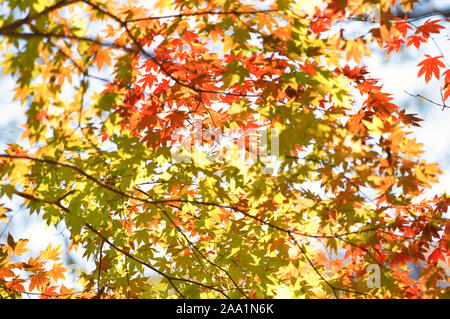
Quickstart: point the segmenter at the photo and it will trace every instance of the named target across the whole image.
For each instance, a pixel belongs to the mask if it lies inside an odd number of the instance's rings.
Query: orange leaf
[[[63,285],[62,285],[60,289],[60,293],[58,297],[60,299],[68,299],[72,297],[74,293],[75,289],[73,288],[68,288]]]
[[[30,280],[29,289],[31,291],[35,289],[36,287],[38,290],[42,289],[43,285],[45,285],[49,280],[49,279],[46,272],[40,272],[36,274],[34,274],[29,276]]]
[[[17,278],[10,281],[6,282],[6,287],[12,290],[21,292],[25,292],[25,289],[23,285],[22,284],[26,282],[24,279]]]
[[[16,246],[14,250],[14,254],[18,256],[20,256],[24,253],[30,250],[26,248],[25,247],[28,242],[28,239],[20,239],[16,244]]]
[[[55,286],[47,286],[42,292],[40,298],[41,299],[48,299],[52,297],[50,296],[56,296],[57,294],[57,292],[55,291],[57,287]]]
[[[48,271],[49,278],[53,279],[54,281],[58,281],[59,277],[60,278],[63,280],[65,279],[65,275],[64,274],[67,270],[66,268],[62,267],[63,263],[62,262],[54,265],[52,269]]]
[[[40,258],[38,257],[36,258],[30,257],[27,263],[24,264],[24,268],[28,271],[33,272],[42,272],[44,269],[44,262],[40,261]]]
[[[418,77],[419,77],[424,74],[425,74],[425,80],[427,84],[430,80],[433,74],[438,80],[440,77],[440,69],[438,68],[445,68],[444,62],[440,61],[440,59],[444,56],[440,56],[432,57],[429,55],[424,55],[428,58],[418,64],[418,66],[422,66],[418,73]]]
[[[8,254],[14,254],[18,256],[20,256],[24,253],[28,251],[25,247],[28,241],[29,240],[21,239],[19,241],[15,242],[11,234],[9,234],[7,240],[7,248]]]

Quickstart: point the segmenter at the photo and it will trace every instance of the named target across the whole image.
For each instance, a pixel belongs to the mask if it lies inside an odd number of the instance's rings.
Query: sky
[[[435,78],[426,85],[423,77],[417,79],[417,73],[419,69],[416,65],[424,54],[429,54],[433,56],[449,53],[445,58],[450,61],[449,27],[434,38],[418,52],[414,47],[398,54],[392,54],[388,59],[376,48],[371,57],[363,59],[373,77],[380,79],[385,91],[391,93],[395,103],[406,109],[408,113],[417,113],[424,120],[419,128],[415,128],[412,134],[418,141],[424,144],[425,153],[424,157],[427,161],[439,164],[444,173],[440,178],[440,184],[435,184],[428,194],[437,194],[445,191],[450,194],[450,109],[442,110],[442,108],[417,97],[411,97],[407,92],[414,95],[420,94],[441,104],[440,89],[441,84]],[[15,239],[22,238],[30,238],[29,247],[33,251],[45,249],[50,242],[54,247],[60,245],[63,251],[67,251],[67,243],[68,234],[63,225],[57,227],[48,227],[41,221],[37,215],[29,216],[27,211],[22,208],[19,200],[9,200],[5,197],[0,199],[0,203],[4,203],[13,211],[9,214],[10,224],[0,223],[0,242],[4,242],[7,232],[11,232]],[[0,153],[4,150],[7,143],[19,142],[19,138],[24,130],[19,125],[25,122],[25,108],[18,102],[12,101],[15,84],[10,76],[0,75]],[[82,258],[80,253],[65,255],[67,264],[80,264],[85,268],[93,267],[93,263],[81,263]],[[347,30],[349,35],[354,35],[360,32],[364,32],[364,25],[358,22]],[[68,277],[68,285],[72,286],[72,279]],[[437,8],[442,2],[437,1]],[[74,265],[72,271],[77,271]]]

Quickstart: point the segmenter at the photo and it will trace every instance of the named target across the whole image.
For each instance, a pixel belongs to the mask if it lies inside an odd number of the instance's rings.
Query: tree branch
[[[201,287],[219,292],[227,298],[229,298],[223,291],[212,286],[208,285],[192,280],[183,278],[175,277],[168,275],[144,261],[138,258],[132,254],[124,250],[116,245],[107,238],[97,230],[91,225],[85,222],[84,226],[103,240],[102,241],[106,243],[120,253],[134,261],[135,261],[152,270],[168,280],[171,285],[180,296],[180,297],[185,298],[184,296],[174,283],[174,281],[179,281],[183,282],[197,285]],[[30,194],[25,193],[17,191],[16,190],[15,194],[31,201],[41,202],[54,205],[58,207],[68,214],[72,214],[68,208],[64,207],[61,203],[54,201],[49,201],[44,199],[38,198]]]
[[[83,0],[62,0],[57,2],[53,5],[48,7],[42,11],[31,16],[29,15],[25,18],[16,21],[8,25],[1,27],[0,28],[0,34],[7,34],[14,31],[14,30],[23,25],[28,24],[33,21],[43,16],[44,15],[49,13],[62,7],[82,1]]]
[[[423,99],[435,105],[442,107],[442,111],[446,110],[444,109],[446,108],[450,108],[450,106],[446,105],[444,101],[443,104],[440,104],[425,97],[419,94],[412,94],[404,90],[405,93],[412,97],[415,97]]]

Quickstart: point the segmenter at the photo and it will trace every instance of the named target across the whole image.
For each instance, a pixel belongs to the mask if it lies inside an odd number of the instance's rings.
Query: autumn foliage
[[[413,22],[408,16],[416,0],[384,0],[380,1],[358,0],[278,1],[194,0],[124,1],[82,0],[5,0],[6,11],[0,18],[1,43],[4,53],[1,62],[5,73],[14,77],[16,85],[13,95],[25,105],[27,119],[23,136],[29,147],[12,144],[0,153],[1,196],[23,199],[30,214],[38,214],[49,224],[64,224],[70,232],[70,249],[84,252],[85,258],[95,262],[95,270],[80,274],[78,287],[67,287],[62,283],[67,275],[60,246],[27,253],[26,240],[9,237],[0,247],[0,296],[14,299],[26,294],[52,298],[445,298],[449,292],[438,283],[448,279],[442,265],[448,261],[450,233],[447,211],[450,201],[446,194],[427,199],[423,191],[438,182],[439,167],[422,159],[422,146],[409,133],[422,119],[396,104],[380,80],[373,78],[363,62],[377,48],[392,55],[407,47],[423,48],[449,23],[437,15]],[[279,132],[279,168],[272,174],[264,173],[265,162],[246,148],[238,150],[254,160],[250,166],[234,160],[173,162],[174,132],[182,130],[184,141],[198,130],[199,120],[204,147],[219,143],[205,134],[214,128],[226,136],[236,132],[271,128]],[[439,79],[444,109],[450,95],[450,72],[441,56],[424,55],[413,67],[426,83]],[[367,34],[356,38],[344,37],[338,25],[357,21],[373,26]],[[381,275],[381,287],[368,287],[368,265],[378,265]],[[409,263],[426,262],[417,280],[411,278]],[[379,23],[365,22],[366,15],[376,8],[382,14]],[[7,221],[7,209],[0,206],[0,219]],[[392,5],[400,6],[405,13],[393,15]]]

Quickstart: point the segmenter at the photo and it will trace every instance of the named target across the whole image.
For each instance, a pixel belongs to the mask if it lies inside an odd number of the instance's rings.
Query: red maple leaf
[[[430,80],[433,74],[438,80],[440,77],[440,67],[445,68],[444,62],[440,61],[440,59],[444,56],[440,56],[432,57],[429,55],[424,55],[428,58],[418,64],[418,66],[422,66],[418,73],[418,77],[419,77],[424,74],[425,74],[425,80],[427,84]]]
[[[440,21],[439,20],[433,21],[427,20],[422,26],[418,27],[418,28],[417,32],[421,32],[427,39],[431,33],[440,33],[440,30],[446,28],[436,23]]]
[[[412,35],[408,40],[407,46],[410,46],[412,44],[418,49],[419,49],[421,44],[427,42],[426,38],[420,35]]]

